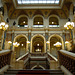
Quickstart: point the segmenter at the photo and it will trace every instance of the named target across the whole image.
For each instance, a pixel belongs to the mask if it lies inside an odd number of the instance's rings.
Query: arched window
[[[18,22],[18,27],[28,27],[28,21],[27,17],[21,17]]]
[[[49,20],[49,27],[59,27],[59,22],[57,18],[55,17],[50,17]]]
[[[43,27],[43,18],[41,17],[36,17],[34,18],[33,27]]]

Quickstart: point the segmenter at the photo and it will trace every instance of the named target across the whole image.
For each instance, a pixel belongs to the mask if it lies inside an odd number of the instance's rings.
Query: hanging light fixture
[[[74,25],[74,22],[67,22],[64,26],[65,28],[69,30],[69,29],[73,29]]]
[[[56,42],[54,45],[54,46],[59,47],[61,47],[62,44],[60,42]]]
[[[45,42],[48,44],[51,42],[49,41]]]
[[[27,41],[28,44],[31,42]]]
[[[9,41],[7,42],[10,44],[13,42]]]
[[[1,22],[0,25],[0,29],[5,30],[3,31],[7,30],[8,26],[9,28],[8,24],[4,23],[6,22]]]
[[[68,44],[70,42],[66,41],[65,44]]]
[[[21,44],[21,46],[24,46],[24,44]]]
[[[18,47],[20,44],[18,42],[14,42],[16,43],[13,43],[14,47]]]
[[[39,44],[36,45],[39,46]]]

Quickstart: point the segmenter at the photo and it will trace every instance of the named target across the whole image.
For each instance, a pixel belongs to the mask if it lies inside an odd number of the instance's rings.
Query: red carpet
[[[43,71],[45,70],[27,70],[23,71],[19,71],[18,74],[15,75],[50,75],[50,71],[45,71],[47,70]]]

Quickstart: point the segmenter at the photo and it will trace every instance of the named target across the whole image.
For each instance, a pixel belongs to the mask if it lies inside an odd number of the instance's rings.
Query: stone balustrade
[[[51,54],[47,52],[47,59],[50,65],[50,69],[59,69],[58,66],[58,59],[56,58]]]
[[[58,51],[59,56],[59,60],[60,66],[62,65],[69,71],[74,75],[75,75],[75,54],[64,50],[59,50],[61,51]]]
[[[5,66],[8,65],[10,65],[10,60],[11,52],[8,50],[4,50],[0,51],[0,62],[1,60],[0,65],[0,69]]]

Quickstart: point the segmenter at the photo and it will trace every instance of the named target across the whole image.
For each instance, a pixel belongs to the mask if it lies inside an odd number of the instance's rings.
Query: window
[[[33,25],[34,23],[33,27],[43,27],[43,18],[41,17],[35,17],[34,20]]]
[[[59,4],[60,0],[17,0],[18,4]]]
[[[18,22],[18,27],[28,27],[28,21],[27,17],[21,17]]]
[[[55,17],[50,17],[49,20],[49,27],[59,27],[59,23],[57,18]]]

